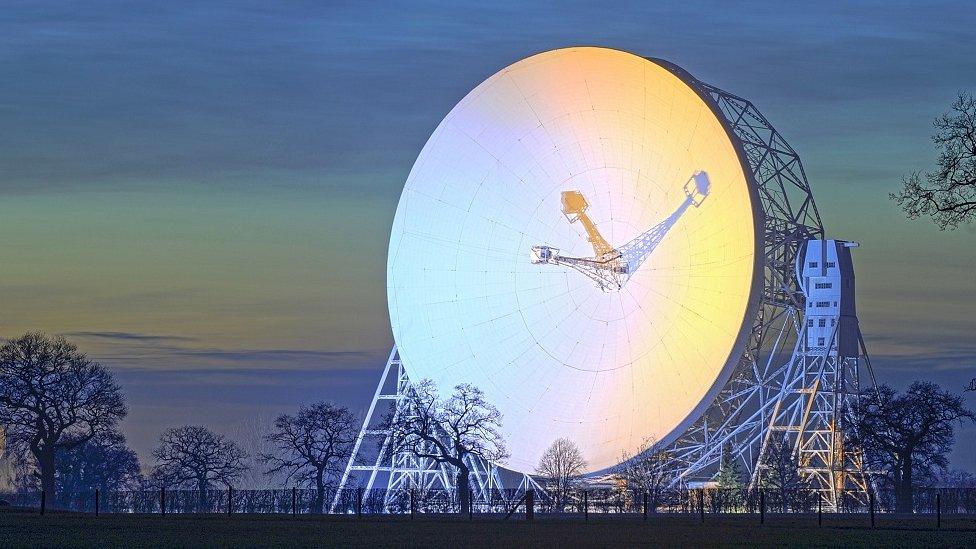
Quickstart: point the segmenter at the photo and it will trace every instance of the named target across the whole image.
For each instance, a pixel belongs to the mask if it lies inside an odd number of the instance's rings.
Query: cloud
[[[876,355],[871,358],[875,367],[885,373],[900,372],[923,376],[928,375],[936,371],[968,371],[976,375],[976,352],[960,352],[948,351],[941,353],[930,353],[907,356],[903,355]]]
[[[89,356],[118,371],[137,371],[174,373],[179,372],[192,372],[200,376],[207,372],[228,371],[251,372],[244,375],[249,379],[260,380],[260,374],[272,371],[281,373],[291,371],[316,372],[358,371],[381,369],[387,357],[388,349],[353,349],[347,350],[280,348],[247,348],[199,346],[200,338],[187,336],[106,330],[102,331],[73,331],[64,333],[65,336],[89,340],[85,346]]]
[[[317,350],[282,349],[182,349],[171,352],[176,356],[190,357],[201,360],[231,362],[238,364],[261,363],[308,363],[321,364],[354,363],[376,359],[376,353],[365,351],[339,351]]]
[[[128,370],[183,371],[203,372],[207,370],[207,366],[217,366],[221,369],[231,368],[259,370],[266,364],[275,365],[276,372],[279,365],[290,365],[299,371],[311,368],[358,369],[359,365],[373,365],[386,359],[386,350],[335,350],[313,349],[201,347],[193,345],[201,338],[178,335],[169,335],[105,330],[101,331],[80,331],[64,332],[64,336],[95,340],[101,343],[88,345],[93,348],[89,355],[114,367]]]
[[[108,331],[75,331],[62,334],[69,337],[90,338],[123,341],[148,342],[183,342],[194,341],[198,338],[183,336],[161,335],[128,332]]]
[[[264,348],[235,348],[195,347],[179,344],[184,341],[193,342],[194,338],[170,339],[163,337],[157,339],[131,338],[112,338],[115,345],[88,354],[116,370],[133,371],[189,371],[198,372],[210,370],[251,370],[266,367],[278,370],[325,371],[357,370],[382,368],[386,358],[387,350],[331,350]]]
[[[118,377],[125,383],[153,389],[179,387],[184,396],[189,388],[193,388],[198,391],[226,391],[230,388],[243,391],[252,398],[254,393],[248,393],[249,389],[263,392],[271,388],[287,388],[296,389],[304,386],[306,390],[314,386],[327,387],[330,393],[339,392],[353,380],[357,386],[363,379],[368,383],[375,383],[383,367],[383,363],[369,362],[369,367],[323,368],[314,369],[287,367],[266,367],[246,366],[232,369],[218,368],[123,370],[118,372]]]

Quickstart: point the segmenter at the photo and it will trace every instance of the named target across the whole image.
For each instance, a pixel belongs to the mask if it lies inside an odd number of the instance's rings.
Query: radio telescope
[[[580,47],[541,52],[500,70],[467,94],[444,118],[421,151],[406,182],[391,230],[387,276],[389,310],[395,344],[341,485],[355,472],[368,471],[367,490],[384,474],[390,491],[437,471],[434,465],[380,451],[373,464],[357,457],[362,439],[388,435],[371,424],[378,401],[396,403],[411,381],[431,379],[444,395],[463,382],[476,385],[502,414],[508,469],[531,475],[548,445],[564,437],[580,446],[591,472],[606,471],[647,442],[674,449],[676,482],[687,481],[716,463],[724,446],[730,445],[756,480],[760,452],[774,435],[794,441],[808,474],[824,474],[821,490],[833,495],[850,489],[835,473],[846,471],[853,452],[832,457],[843,428],[834,412],[857,390],[857,350],[852,364],[832,347],[839,333],[818,333],[816,348],[806,346],[804,285],[821,274],[796,275],[809,241],[824,235],[798,156],[749,102],[703,83],[673,64],[606,48]],[[493,464],[472,464],[482,495],[491,491]],[[816,250],[841,250],[831,240]]]
[[[525,59],[495,74],[468,94],[442,121],[420,154],[406,183],[393,224],[388,264],[388,296],[392,328],[403,365],[411,379],[431,379],[446,394],[458,383],[474,383],[502,413],[509,468],[531,474],[547,447],[558,438],[568,438],[580,446],[592,471],[612,466],[647,439],[668,443],[701,414],[737,361],[757,285],[757,199],[727,130],[706,102],[676,75],[660,65],[627,53],[599,48],[574,48],[547,52]]]

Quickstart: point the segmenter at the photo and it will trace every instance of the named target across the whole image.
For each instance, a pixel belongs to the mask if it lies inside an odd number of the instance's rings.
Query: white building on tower
[[[850,248],[857,247],[858,243],[835,240],[812,240],[807,243],[807,248],[799,275],[806,297],[806,344],[808,351],[846,356],[858,356],[858,339],[857,320],[854,293],[855,278]]]

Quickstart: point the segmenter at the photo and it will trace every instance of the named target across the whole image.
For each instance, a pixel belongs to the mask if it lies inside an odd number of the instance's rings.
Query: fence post
[[[589,507],[588,502],[588,490],[584,489],[583,492],[583,500],[584,520],[588,522],[588,511]]]
[[[823,499],[822,495],[818,495],[818,526],[822,526],[822,505]]]
[[[44,515],[45,514],[46,506],[46,491],[42,490],[40,496],[41,494],[40,503],[40,515]]]
[[[473,520],[473,506],[474,508],[473,501],[474,497],[473,490],[469,488],[468,493],[469,491],[469,499],[468,504],[469,502],[468,508],[469,520]]]
[[[166,510],[166,498],[165,487],[161,487],[160,492],[160,504],[161,514],[165,516]]]
[[[292,514],[294,517],[297,513],[297,487],[293,487],[292,490]]]
[[[760,520],[761,524],[764,524],[765,512],[765,503],[764,492],[761,488],[759,491],[760,499]]]
[[[643,520],[646,521],[648,517],[648,494],[646,490],[643,493]]]
[[[227,492],[228,496],[227,513],[229,517],[232,513],[232,503],[233,491],[232,487],[228,486],[228,490]]]
[[[699,504],[700,520],[703,525],[704,523],[705,512],[704,507],[704,488],[700,488],[698,491],[699,500]]]
[[[941,500],[940,495],[938,492],[936,495],[937,521],[937,528],[941,528]]]
[[[359,518],[363,517],[362,516],[363,488],[358,486],[357,491],[357,504],[356,508],[357,516]]]
[[[527,489],[525,495],[526,518],[527,522],[533,520],[534,516],[534,489]]]
[[[870,518],[871,528],[875,528],[875,508],[874,495],[872,490],[868,490],[869,494],[869,498]]]

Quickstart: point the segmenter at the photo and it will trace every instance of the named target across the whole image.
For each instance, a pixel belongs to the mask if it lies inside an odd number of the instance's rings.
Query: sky
[[[386,249],[397,201],[414,159],[437,124],[467,92],[496,71],[535,52],[573,45],[608,46],[673,61],[705,81],[752,100],[800,154],[829,237],[860,241],[855,254],[860,321],[879,380],[903,388],[914,379],[929,379],[958,392],[976,373],[976,228],[941,233],[930,221],[908,221],[886,195],[898,189],[903,174],[935,165],[931,123],[961,90],[976,91],[976,56],[972,56],[976,12],[962,2],[758,3],[688,2],[583,3],[563,2],[326,2],[6,2],[0,10],[0,245],[7,258],[0,263],[0,337],[13,337],[32,329],[66,336],[115,373],[131,408],[123,429],[144,461],[164,428],[192,422],[230,433],[303,404],[327,398],[364,414],[392,343],[385,292]],[[952,465],[976,471],[976,428],[961,431]]]

